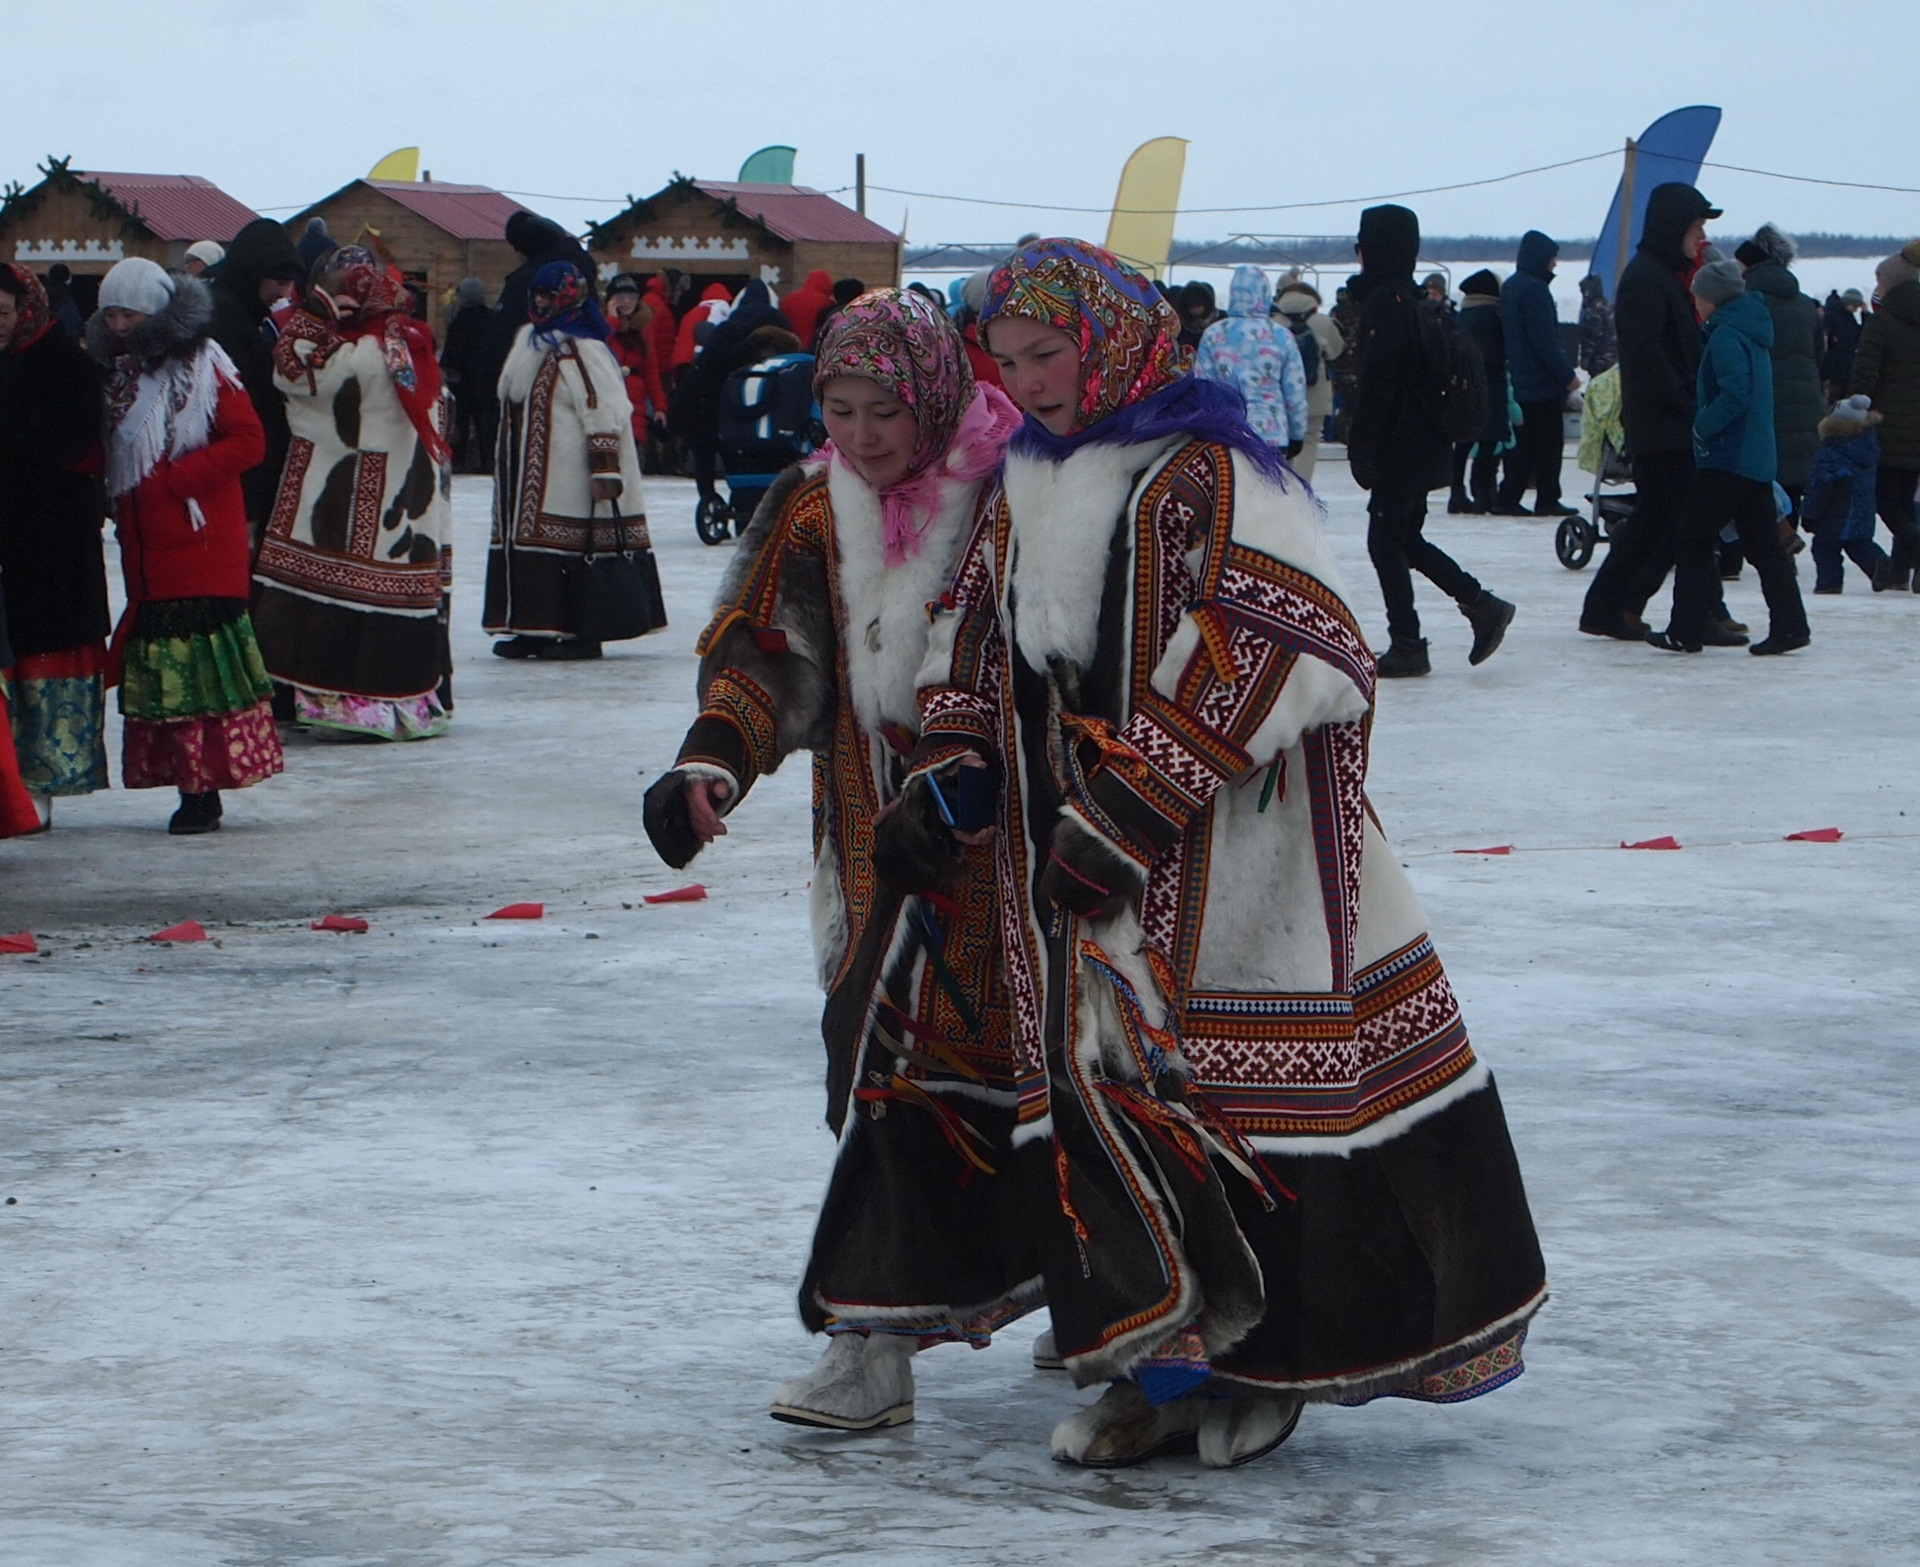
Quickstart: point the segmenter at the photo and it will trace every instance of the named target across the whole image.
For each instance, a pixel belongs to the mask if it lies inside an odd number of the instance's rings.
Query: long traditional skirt
[[[246,787],[284,770],[283,754],[270,710],[271,684],[254,639],[245,599],[196,598],[140,605],[125,650],[120,702],[125,721],[123,780],[127,788],[175,787],[186,795]]]
[[[64,797],[83,795],[109,787],[105,735],[105,647],[97,642],[51,652],[21,656],[13,669],[10,698],[13,744],[24,786],[36,794]]]

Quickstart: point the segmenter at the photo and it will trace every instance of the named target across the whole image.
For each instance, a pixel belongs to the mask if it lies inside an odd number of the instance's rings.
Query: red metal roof
[[[703,181],[694,181],[696,188],[717,200],[734,200],[742,213],[755,219],[778,236],[790,242],[897,244],[898,236],[823,193],[812,188],[780,184]]]
[[[96,182],[124,207],[137,208],[140,220],[160,239],[172,241],[214,240],[224,244],[259,216],[206,179],[196,176],[90,172],[77,174],[80,179]]]
[[[407,182],[368,180],[367,184],[460,240],[504,240],[506,221],[513,213],[527,209],[507,195],[489,187],[438,182]]]

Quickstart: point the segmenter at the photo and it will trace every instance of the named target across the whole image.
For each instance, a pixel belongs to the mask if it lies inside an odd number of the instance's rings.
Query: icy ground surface
[[[292,739],[286,776],[232,798],[219,836],[169,840],[167,795],[117,791],[60,807],[54,834],[0,844],[0,931],[37,931],[45,956],[0,958],[0,1198],[0,1366],[0,1561],[12,1567],[459,1567],[527,1563],[1697,1563],[1910,1563],[1920,1514],[1915,931],[1920,835],[1913,683],[1920,599],[1867,593],[1810,600],[1816,646],[1790,659],[1663,655],[1574,633],[1584,576],[1560,568],[1545,522],[1435,518],[1432,532],[1521,610],[1504,651],[1470,672],[1466,623],[1423,584],[1437,673],[1383,690],[1371,794],[1422,893],[1478,1046],[1498,1073],[1555,1285],[1515,1386],[1464,1407],[1313,1408],[1281,1452],[1239,1472],[1204,1473],[1188,1458],[1106,1476],[1051,1465],[1047,1432],[1082,1393],[1028,1368],[1029,1318],[984,1354],[948,1346],[921,1358],[917,1423],[855,1440],[775,1425],[764,1412],[772,1386],[813,1359],[790,1300],[830,1156],[805,921],[807,769],[797,762],[763,785],[688,876],[659,866],[640,832],[642,784],[668,763],[691,709],[691,644],[730,551],[694,540],[687,484],[654,482],[650,510],[675,625],[592,666],[501,663],[477,628],[488,487],[459,484],[458,719],[447,738],[391,750]],[[1327,466],[1331,530],[1369,634],[1384,642],[1357,491]],[[186,917],[206,923],[214,943],[160,948],[138,938]],[[315,934],[306,922],[330,910],[368,916],[370,935]],[[695,874],[713,890],[705,904],[641,905]],[[546,902],[541,923],[475,923],[519,899]],[[1740,618],[1763,621],[1751,574],[1729,592]],[[1681,853],[1620,852],[1617,843],[1672,833]],[[1782,843],[1788,831],[1841,826],[1840,844]],[[1508,843],[1505,859],[1451,852]]]

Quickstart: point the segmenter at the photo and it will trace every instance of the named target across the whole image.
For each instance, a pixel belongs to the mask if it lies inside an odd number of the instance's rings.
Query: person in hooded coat
[[[1187,373],[1176,315],[1145,278],[1096,246],[1060,238],[1033,243],[994,273],[982,331],[1026,417],[1009,445],[1002,482],[938,608],[906,783],[875,844],[882,876],[910,889],[938,888],[959,853],[938,809],[965,769],[983,763],[1001,779],[992,844],[1012,1012],[1017,1096],[1012,1154],[1030,1188],[1053,1196],[1038,1242],[1055,1348],[1077,1385],[1108,1388],[1053,1432],[1056,1460],[1111,1468],[1194,1447],[1209,1468],[1246,1463],[1284,1442],[1306,1401],[1352,1403],[1387,1394],[1444,1401],[1489,1391],[1519,1374],[1524,1331],[1545,1297],[1544,1269],[1496,1088],[1473,1052],[1413,891],[1365,799],[1375,673],[1309,490],[1247,423],[1237,397]]]
[[[303,287],[312,277],[315,264],[323,257],[338,248],[323,217],[315,216],[308,220],[295,247],[302,269],[299,281]]]
[[[777,479],[744,535],[699,645],[698,712],[673,769],[647,790],[645,824],[658,853],[677,869],[728,829],[722,820],[796,749],[814,753],[814,947],[826,999],[827,1119],[841,1139],[799,1295],[803,1323],[834,1336],[816,1370],[778,1389],[773,1415],[795,1423],[856,1431],[912,1419],[911,1354],[929,1342],[979,1343],[1039,1302],[1039,1267],[1012,1149],[1013,1064],[992,852],[979,845],[961,852],[943,898],[911,899],[873,876],[875,823],[896,801],[920,721],[915,684],[933,631],[926,606],[944,591],[1019,414],[999,391],[975,386],[955,328],[910,290],[879,289],[838,312],[821,345],[815,382],[831,444]]]
[[[1579,280],[1581,303],[1578,319],[1579,343],[1578,366],[1592,378],[1602,374],[1618,362],[1618,349],[1612,307],[1606,299],[1604,280],[1590,273]]]
[[[51,823],[53,798],[88,793],[108,786],[105,722],[106,639],[110,625],[102,543],[105,502],[97,476],[97,455],[105,412],[100,370],[76,340],[55,325],[43,286],[26,267],[0,263],[0,592],[12,643],[11,750],[41,825]]]
[[[211,334],[237,368],[266,436],[266,454],[259,465],[241,477],[249,526],[256,551],[272,513],[291,440],[285,402],[273,379],[273,306],[292,291],[303,270],[301,258],[283,224],[264,218],[248,223],[226,248],[224,257],[204,275],[215,307]]]
[[[1862,327],[1857,312],[1864,308],[1865,300],[1857,289],[1830,291],[1822,306],[1823,354],[1821,364],[1823,390],[1829,404],[1841,401],[1847,396],[1857,344]]]
[[[564,262],[573,265],[585,281],[587,300],[597,303],[597,269],[580,242],[551,220],[523,209],[512,214],[504,225],[504,238],[523,259],[504,279],[493,310],[480,367],[481,378],[487,385],[495,387],[520,330],[529,320],[529,299],[533,276],[549,263]]]
[[[1321,294],[1297,275],[1283,279],[1273,308],[1286,323],[1298,345],[1304,332],[1311,334],[1318,349],[1317,373],[1309,373],[1307,391],[1308,422],[1305,442],[1298,454],[1289,459],[1293,467],[1311,484],[1317,462],[1317,455],[1328,417],[1333,413],[1338,361],[1342,359],[1347,346],[1340,328],[1321,308]]]
[[[680,432],[695,452],[697,484],[703,497],[712,491],[722,393],[729,375],[764,356],[755,334],[763,327],[775,327],[790,332],[789,322],[775,304],[767,283],[757,280],[747,284],[733,300],[725,318],[714,328],[689,370],[688,380],[677,405]]]
[[[1794,240],[1773,225],[1765,224],[1736,250],[1735,258],[1743,267],[1746,292],[1759,296],[1773,322],[1772,362],[1777,470],[1775,477],[1794,504],[1795,519],[1819,441],[1818,427],[1826,409],[1820,377],[1820,360],[1823,351],[1819,309],[1814,300],[1803,293],[1790,267],[1797,250]]]
[[[732,306],[732,293],[723,283],[714,282],[706,285],[694,306],[681,317],[676,330],[671,359],[671,366],[676,388],[680,375],[692,365],[705,343],[700,334],[703,328],[714,328],[724,321]]]
[[[1419,248],[1418,218],[1410,209],[1389,205],[1364,210],[1356,246],[1363,268],[1348,290],[1360,303],[1356,342],[1350,351],[1356,363],[1355,405],[1348,440],[1349,463],[1356,483],[1370,491],[1368,548],[1385,600],[1391,647],[1378,661],[1382,678],[1422,676],[1430,672],[1428,647],[1420,632],[1411,573],[1416,569],[1454,600],[1474,630],[1469,662],[1477,666],[1496,651],[1515,612],[1513,605],[1495,596],[1424,536],[1428,492],[1449,484],[1453,448],[1423,403],[1424,368],[1419,312],[1428,307],[1412,275]]]
[[[1920,521],[1916,520],[1915,493],[1920,481],[1920,238],[1878,263],[1874,307],[1862,328],[1854,359],[1851,392],[1868,397],[1882,416],[1877,493],[1878,513],[1893,534],[1894,550],[1887,566],[1875,582],[1876,591],[1905,588],[1911,578],[1920,590],[1913,568],[1920,559]]]
[[[833,306],[832,274],[821,268],[809,273],[802,285],[780,301],[780,310],[789,322],[791,329],[806,348],[814,343],[821,316]]]
[[[1216,293],[1211,284],[1200,280],[1193,280],[1182,286],[1173,300],[1181,321],[1180,344],[1191,352],[1197,351],[1200,342],[1207,329],[1222,318],[1222,312],[1218,309]]]
[[[497,444],[493,516],[482,623],[486,632],[503,637],[492,650],[499,657],[571,660],[600,658],[602,643],[582,633],[573,582],[583,556],[621,552],[641,560],[652,589],[647,632],[666,626],[646,522],[645,500],[624,372],[607,343],[612,333],[577,266],[556,260],[533,274],[528,301],[531,320],[520,328],[499,381],[501,427]]]
[[[49,268],[44,281],[51,318],[57,326],[75,340],[81,339],[84,333],[84,321],[71,293],[72,270],[64,263],[55,263]]]
[[[240,476],[258,465],[265,453],[265,435],[235,366],[210,335],[214,304],[204,283],[131,257],[107,272],[87,335],[87,350],[107,369],[105,474],[115,516],[127,602],[109,665],[109,682],[117,678],[124,724],[122,775],[126,788],[176,787],[182,799],[168,826],[173,835],[218,832],[223,816],[222,792],[251,786],[284,770],[282,751],[270,708],[271,686],[248,617],[249,533]]]
[[[1544,233],[1529,230],[1518,247],[1515,273],[1501,286],[1500,307],[1508,373],[1523,416],[1515,452],[1509,460],[1493,511],[1505,515],[1529,515],[1520,499],[1529,486],[1536,492],[1532,516],[1571,516],[1575,509],[1562,504],[1560,478],[1564,452],[1564,408],[1567,394],[1579,384],[1573,367],[1566,356],[1551,287],[1559,245]]]
[[[1487,421],[1476,441],[1457,444],[1454,455],[1453,486],[1448,513],[1487,514],[1496,502],[1496,478],[1501,454],[1513,444],[1508,408],[1509,384],[1503,323],[1500,309],[1501,283],[1491,271],[1484,268],[1461,281],[1460,329],[1478,349],[1485,375],[1488,403]]]
[[[451,720],[449,613],[452,558],[450,454],[444,435],[442,386],[430,329],[411,315],[404,283],[362,248],[347,247],[335,252],[282,333],[273,355],[275,386],[285,398],[292,439],[275,507],[256,559],[252,616],[264,663],[272,677],[291,689],[293,719],[320,732],[383,740],[422,739],[443,733]]]
[[[1230,284],[1228,315],[1204,331],[1194,360],[1194,374],[1237,390],[1246,402],[1248,422],[1263,439],[1292,459],[1305,444],[1309,420],[1304,363],[1293,333],[1283,324],[1276,324],[1268,313],[1271,296],[1265,272],[1255,266],[1236,267]]]
[[[469,276],[456,285],[446,321],[438,360],[444,385],[452,397],[452,423],[448,442],[455,472],[491,472],[491,438],[497,414],[494,387],[485,376],[484,352],[491,319],[483,280]]]
[[[1630,641],[1643,641],[1648,631],[1641,614],[1673,566],[1679,522],[1693,479],[1693,421],[1701,332],[1687,284],[1705,242],[1704,222],[1722,215],[1693,185],[1670,181],[1650,192],[1642,226],[1642,239],[1616,286],[1615,320],[1620,359],[1621,418],[1637,494],[1632,515],[1616,531],[1583,601],[1579,629],[1588,634]]]
[[[1698,269],[1690,285],[1705,321],[1705,346],[1698,375],[1693,438],[1695,473],[1678,536],[1673,614],[1667,630],[1648,634],[1648,644],[1662,651],[1700,653],[1718,607],[1718,540],[1729,521],[1737,529],[1742,552],[1755,566],[1769,612],[1769,635],[1748,649],[1754,655],[1784,654],[1807,646],[1811,638],[1792,562],[1783,545],[1774,499],[1777,458],[1773,416],[1772,319],[1760,296],[1747,292],[1737,261],[1719,260]]]

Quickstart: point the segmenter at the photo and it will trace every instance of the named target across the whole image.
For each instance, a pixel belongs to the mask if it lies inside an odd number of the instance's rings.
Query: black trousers
[[[1467,604],[1478,598],[1482,586],[1450,557],[1423,536],[1428,504],[1426,491],[1377,484],[1369,499],[1368,549],[1385,601],[1390,636],[1398,640],[1418,639],[1420,631],[1411,572],[1417,570],[1456,601]]]
[[[1671,632],[1684,639],[1699,640],[1717,611],[1720,600],[1718,548],[1720,530],[1730,521],[1736,526],[1744,556],[1755,566],[1768,610],[1770,634],[1796,636],[1806,633],[1808,626],[1794,566],[1781,543],[1771,483],[1747,478],[1722,470],[1703,469],[1696,473],[1679,531]]]
[[[1473,504],[1484,508],[1492,505],[1496,498],[1496,480],[1501,455],[1481,443],[1480,456],[1471,456],[1477,443],[1458,443],[1454,448],[1453,492],[1468,496]]]
[[[1649,599],[1657,592],[1674,564],[1679,524],[1695,472],[1690,451],[1659,453],[1632,459],[1636,496],[1634,510],[1613,537],[1586,596],[1581,616],[1583,624],[1604,625],[1623,615],[1641,616]]]
[[[1905,572],[1920,563],[1920,523],[1916,522],[1915,489],[1920,480],[1920,470],[1883,467],[1878,470],[1876,482],[1876,510],[1893,534],[1892,562],[1895,572]]]
[[[1522,403],[1523,422],[1516,434],[1517,440],[1499,496],[1501,505],[1518,505],[1522,494],[1530,486],[1535,492],[1537,510],[1559,505],[1561,497],[1560,477],[1564,453],[1563,403],[1559,398],[1550,402]]]

